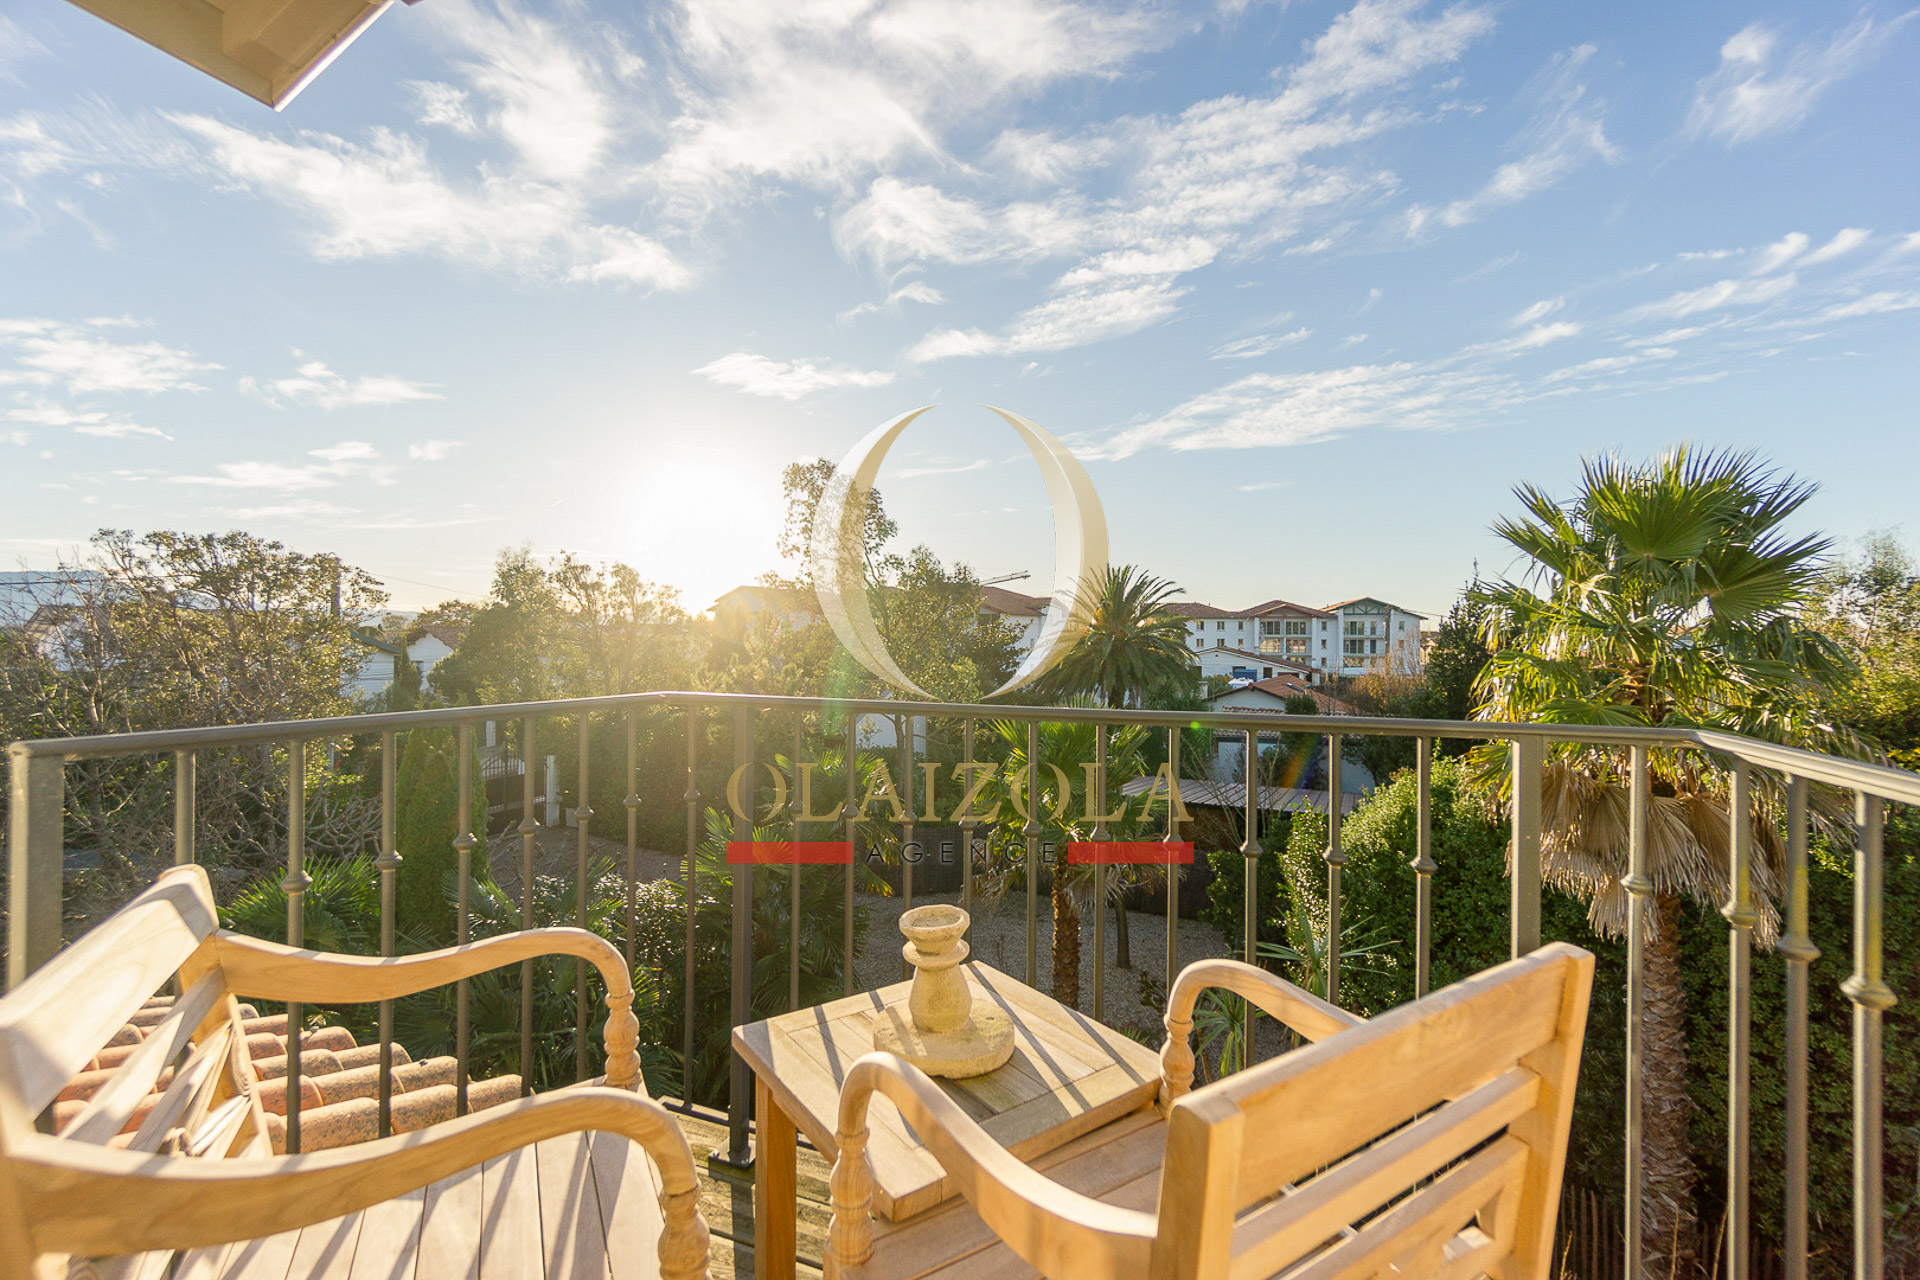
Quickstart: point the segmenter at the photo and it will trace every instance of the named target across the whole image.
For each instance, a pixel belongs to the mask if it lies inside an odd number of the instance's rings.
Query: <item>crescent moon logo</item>
[[[869,500],[882,460],[903,429],[934,406],[925,406],[884,423],[857,442],[834,471],[814,520],[810,551],[817,596],[826,621],[847,651],[862,665],[897,688],[928,701],[935,699],[898,668],[875,624],[866,586],[864,536]],[[1103,508],[1084,467],[1058,439],[1022,415],[985,405],[1013,427],[1027,445],[1042,474],[1052,507],[1055,541],[1055,579],[1040,636],[1009,679],[987,697],[1024,687],[1053,668],[1088,631],[1093,591],[1107,576],[1108,534]]]

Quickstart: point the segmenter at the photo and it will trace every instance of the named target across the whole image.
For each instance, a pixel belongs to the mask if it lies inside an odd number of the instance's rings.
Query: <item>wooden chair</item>
[[[869,1054],[852,1067],[841,1092],[826,1269],[829,1280],[1046,1276],[1054,1280],[1220,1280],[1499,1276],[1503,1280],[1546,1280],[1594,959],[1579,948],[1556,943],[1364,1023],[1265,972],[1226,960],[1190,966],[1170,994],[1161,1111],[1128,1117],[1028,1168],[991,1140],[916,1068],[891,1055]],[[965,1196],[901,1223],[876,1223],[870,1214],[872,1173],[865,1151],[868,1101],[876,1091],[898,1107]],[[1192,1091],[1191,1016],[1201,988],[1224,984],[1316,1042]]]
[[[219,930],[206,873],[192,866],[176,868],[0,1000],[0,1280],[43,1280],[97,1274],[198,1280],[270,1274],[279,1280],[370,1275],[386,1280],[447,1274],[513,1277],[566,1274],[694,1280],[707,1273],[708,1241],[690,1149],[674,1120],[641,1086],[631,979],[617,950],[590,932],[561,928],[533,930],[421,955],[380,960],[296,950]],[[596,965],[607,983],[606,1085],[564,1089],[380,1140],[307,1154],[272,1156],[236,997],[329,1004],[391,999],[541,954],[569,954]],[[59,1136],[36,1131],[36,1119],[130,1016],[177,973],[181,995]],[[159,1082],[167,1085],[124,1149],[108,1146]]]

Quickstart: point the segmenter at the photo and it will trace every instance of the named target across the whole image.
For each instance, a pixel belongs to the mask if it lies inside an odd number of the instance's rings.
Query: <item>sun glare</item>
[[[760,474],[768,469],[757,461],[694,455],[670,458],[638,470],[629,486],[627,529],[618,554],[646,577],[678,589],[688,611],[706,610],[718,595],[776,567],[776,543],[783,514],[777,482],[771,483]]]

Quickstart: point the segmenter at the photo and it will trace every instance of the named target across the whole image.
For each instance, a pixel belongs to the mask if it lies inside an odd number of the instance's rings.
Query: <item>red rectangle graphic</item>
[[[846,865],[852,862],[852,841],[729,841],[727,847],[727,862],[731,865]]]
[[[1073,864],[1147,864],[1158,865],[1191,864],[1194,860],[1194,845],[1190,842],[1146,841],[1069,842],[1068,861]]]

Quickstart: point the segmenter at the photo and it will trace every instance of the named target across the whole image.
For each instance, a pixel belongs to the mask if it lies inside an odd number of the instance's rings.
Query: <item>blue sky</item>
[[[1891,525],[1914,537],[1920,393],[1920,23],[1911,9],[1802,4],[1049,3],[1044,0],[686,0],[654,6],[430,0],[390,11],[279,115],[58,0],[0,0],[0,558],[44,566],[99,527],[244,528],[369,567],[407,608],[483,591],[500,546],[627,560],[698,607],[773,564],[780,466],[800,456],[838,456],[872,425],[923,403],[943,404],[903,435],[880,482],[906,538],[1045,592],[1051,543],[1043,486],[1012,433],[979,403],[1022,411],[1075,445],[1105,499],[1116,560],[1139,562],[1220,605],[1375,596],[1440,611],[1472,570],[1510,567],[1486,528],[1523,479],[1564,493],[1584,453],[1651,454],[1678,440],[1750,448],[1824,486],[1806,521],[1845,539]]]

